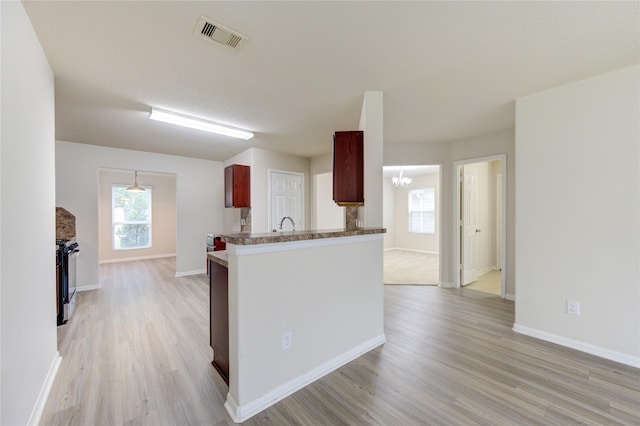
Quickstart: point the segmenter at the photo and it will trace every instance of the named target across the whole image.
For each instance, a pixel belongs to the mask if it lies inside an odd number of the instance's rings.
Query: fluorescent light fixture
[[[181,126],[205,131],[213,133],[237,138],[246,140],[250,139],[255,135],[252,133],[247,131],[231,128],[217,123],[172,112],[152,108],[149,118],[155,120]]]

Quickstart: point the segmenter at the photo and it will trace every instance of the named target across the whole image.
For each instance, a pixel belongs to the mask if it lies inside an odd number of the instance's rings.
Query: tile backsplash
[[[72,239],[76,237],[76,227],[75,216],[71,213],[65,209],[61,207],[56,207],[56,238],[58,239],[63,238]]]

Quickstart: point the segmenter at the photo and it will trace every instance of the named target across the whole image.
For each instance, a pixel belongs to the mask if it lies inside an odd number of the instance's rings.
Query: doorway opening
[[[138,170],[136,175],[135,170],[108,168],[97,168],[98,190],[98,264],[103,264],[170,257],[176,257],[177,239],[177,197],[176,174],[152,171]],[[118,190],[130,187],[135,180],[137,184],[145,188],[148,198],[144,199],[136,198],[136,193]]]
[[[456,286],[462,286],[475,290],[506,297],[505,247],[506,231],[504,218],[506,214],[506,155],[495,156],[456,162],[455,170],[457,183],[454,207],[456,228],[455,246]]]
[[[387,229],[384,239],[384,284],[393,285],[440,285],[440,186],[441,178],[439,165],[414,165],[412,166],[383,166],[383,227]]]

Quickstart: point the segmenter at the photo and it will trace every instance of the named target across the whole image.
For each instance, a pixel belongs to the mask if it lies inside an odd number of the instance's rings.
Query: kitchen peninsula
[[[235,422],[243,421],[337,368],[385,342],[383,326],[383,234],[386,230],[379,228],[357,228],[345,230],[300,231],[257,234],[222,234],[222,240],[227,243],[225,252],[212,252],[207,255],[211,265],[218,273],[211,273],[212,297],[212,340],[219,336],[220,326],[228,328],[228,356],[221,359],[221,364],[227,364],[229,390],[225,406]],[[224,292],[227,291],[228,324],[218,317]],[[220,286],[226,278],[228,286],[223,291]],[[219,355],[214,354],[214,367]],[[225,365],[216,366],[219,372]]]

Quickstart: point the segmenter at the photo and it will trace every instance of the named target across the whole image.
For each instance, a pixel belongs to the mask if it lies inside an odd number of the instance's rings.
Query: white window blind
[[[408,190],[409,206],[409,232],[414,233],[435,234],[435,188],[424,188],[422,189]]]

